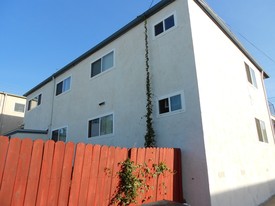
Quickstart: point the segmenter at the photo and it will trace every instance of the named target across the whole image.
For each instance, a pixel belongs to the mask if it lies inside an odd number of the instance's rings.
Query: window
[[[15,102],[14,111],[24,113],[25,107],[25,105],[24,104],[16,103]]]
[[[89,138],[93,137],[106,135],[108,134],[112,134],[113,132],[113,114],[111,114],[102,117],[90,120],[88,124],[88,136]]]
[[[58,83],[56,87],[56,96],[69,90],[71,86],[71,77],[69,77],[64,80]]]
[[[28,106],[28,111],[33,109],[41,104],[42,96],[42,94],[39,94],[39,95],[30,100],[29,99]]]
[[[57,129],[53,131],[52,132],[52,140],[56,141],[54,142],[58,141],[61,141],[66,142],[67,132],[67,127],[62,128],[58,129]]]
[[[174,14],[173,14],[162,21],[156,24],[154,27],[155,36],[157,36],[166,31],[175,26]]]
[[[112,68],[114,64],[114,51],[113,51],[109,53],[96,61],[91,64],[91,77],[93,77],[107,70]]]
[[[246,72],[248,81],[251,83],[249,84],[255,85],[253,86],[257,88],[257,84],[256,80],[255,71],[245,63]]]
[[[181,111],[185,108],[184,107],[182,99],[183,95],[181,94],[177,94],[175,95],[169,96],[165,98],[162,98],[158,100],[158,108],[159,114],[169,113],[172,112]]]
[[[258,135],[259,141],[268,143],[267,132],[266,134],[266,129],[264,121],[260,120],[256,118],[255,117],[256,126]]]

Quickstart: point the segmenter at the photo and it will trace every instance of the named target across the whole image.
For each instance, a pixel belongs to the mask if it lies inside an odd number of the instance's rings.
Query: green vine
[[[142,202],[143,202],[153,197],[144,197],[144,194],[151,189],[155,189],[147,184],[146,185],[146,181],[151,178],[155,178],[162,174],[163,174],[167,171],[174,174],[164,163],[157,164],[153,164],[153,168],[152,170],[145,164],[136,164],[128,158],[123,162],[121,164],[121,169],[119,173],[118,173],[120,180],[119,186],[115,196],[111,199],[111,205],[116,204],[120,206],[126,206],[132,203],[137,203],[137,197],[142,198]],[[165,183],[162,183],[166,195],[166,187]]]
[[[153,109],[152,98],[151,83],[150,79],[149,62],[149,56],[148,37],[147,24],[147,20],[144,21],[145,37],[145,53],[146,73],[146,95],[147,99],[146,108],[147,112],[145,116],[146,116],[146,128],[145,141],[144,146],[147,147],[155,147],[155,132],[153,128],[153,121],[152,117]]]

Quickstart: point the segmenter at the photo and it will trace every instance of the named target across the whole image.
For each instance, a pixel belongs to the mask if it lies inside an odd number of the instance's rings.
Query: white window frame
[[[15,102],[14,107],[14,111],[20,113],[24,113],[25,111],[25,109],[26,105],[22,103]],[[23,106],[23,111],[15,110],[18,109],[16,106],[21,106],[19,107]]]
[[[66,141],[64,142],[67,142],[68,136],[68,126],[63,126],[61,127],[55,128],[51,130],[51,140],[52,138],[52,133],[57,130],[60,130],[66,128]],[[59,139],[56,141],[61,141]]]
[[[153,39],[159,38],[160,37],[175,29],[177,26],[177,24],[176,11],[175,11],[171,13],[170,14],[165,16],[165,17],[153,24],[152,29],[153,35]],[[164,21],[171,16],[173,15],[174,17],[174,26],[166,30],[165,29]],[[162,22],[163,24],[163,32],[157,35],[155,35],[155,26],[159,24],[160,23]]]
[[[185,98],[184,93],[184,91],[177,91],[179,92],[174,92],[167,95],[162,96],[158,97],[156,101],[157,109],[157,117],[167,116],[176,114],[180,113],[185,112],[186,108]],[[171,102],[170,98],[175,96],[179,95],[180,95],[181,99],[181,109],[176,110],[172,111],[171,110]],[[168,99],[169,103],[169,111],[164,113],[160,113],[159,110],[160,109],[159,106],[159,101],[164,100],[164,99]]]
[[[34,109],[39,107],[42,103],[42,95],[43,97],[42,93],[40,93],[31,98],[27,101],[27,108],[25,110],[28,112],[33,110]],[[37,105],[35,107],[31,108],[30,109],[29,103],[30,105],[31,101],[33,101],[36,97],[38,101],[37,100]],[[40,102],[39,99],[39,95],[40,97]]]
[[[247,81],[248,81],[250,85],[255,86],[253,87],[258,88],[256,76],[256,73],[254,69],[252,68],[245,62],[245,71],[246,69],[245,73],[246,71]]]
[[[68,77],[64,78],[56,83],[55,86],[55,97],[59,96],[70,91],[72,87],[72,75],[69,75],[71,76],[66,76]],[[69,89],[68,89],[64,91],[64,81],[68,79],[70,78],[70,85]],[[57,93],[57,85],[61,83],[62,82],[63,82],[62,85],[62,92],[58,94]]]
[[[257,130],[258,140],[261,142],[268,143],[268,138],[266,128],[265,122],[257,118],[255,118],[256,130]]]
[[[104,137],[108,137],[113,136],[115,131],[114,132],[115,117],[114,113],[108,113],[101,115],[93,117],[93,118],[88,119],[87,130],[87,138],[88,140],[100,138]],[[112,115],[113,118],[112,133],[101,135],[100,132],[100,123],[99,125],[99,135],[97,136],[91,136],[89,137],[90,130],[89,123],[90,125],[90,121],[97,119],[99,119],[99,124],[100,122],[100,119],[107,116],[111,115]]]
[[[115,61],[116,63],[115,59],[116,61],[115,56],[115,49],[111,49],[113,50],[110,50],[97,58],[90,63],[90,79],[92,79],[97,78],[97,77],[110,71],[115,68]],[[109,54],[112,53],[113,51],[113,66],[104,71],[102,71],[102,61],[103,63],[102,59]],[[97,75],[92,76],[92,66],[94,63],[98,61],[99,60],[101,60],[101,66],[100,70],[101,69],[100,73],[96,74]]]

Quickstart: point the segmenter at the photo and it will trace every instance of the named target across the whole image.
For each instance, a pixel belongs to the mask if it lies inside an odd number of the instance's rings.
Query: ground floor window
[[[67,132],[67,127],[65,127],[63,128],[57,129],[52,131],[52,140],[56,141],[54,142],[58,141],[61,141],[66,142]]]
[[[93,137],[106,135],[114,133],[113,132],[113,114],[109,114],[109,115],[104,116],[93,119],[88,122],[88,136],[89,138]]]

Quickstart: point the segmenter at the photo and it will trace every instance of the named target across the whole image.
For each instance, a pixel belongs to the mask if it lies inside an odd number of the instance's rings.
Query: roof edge
[[[18,133],[23,133],[38,134],[47,134],[48,132],[48,130],[41,130],[25,129],[17,129],[12,131],[11,131],[4,134],[4,136],[8,136]]]
[[[230,30],[223,21],[207,4],[204,0],[193,0],[211,19],[223,32],[235,45],[254,65],[260,72],[263,72],[264,78],[269,78],[269,76],[264,70],[257,62],[242,44],[237,38]]]
[[[74,60],[65,66],[37,85],[24,94],[25,97],[36,91],[49,82],[53,79],[59,76],[70,69],[71,68],[79,63],[84,59],[88,57],[94,53],[110,43],[118,38],[145,20],[145,19],[150,17],[162,9],[176,0],[162,0],[151,8],[146,11],[140,15],[120,29],[92,48]]]
[[[6,92],[0,92],[0,94],[5,94],[3,95],[11,96],[19,98],[26,99],[26,97],[25,96],[21,96],[19,95]]]

